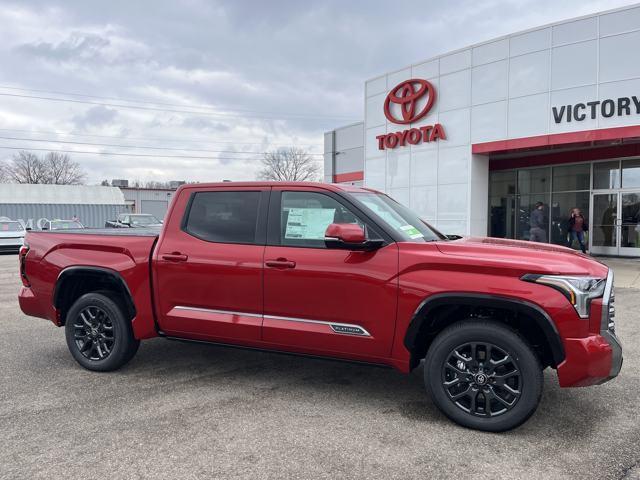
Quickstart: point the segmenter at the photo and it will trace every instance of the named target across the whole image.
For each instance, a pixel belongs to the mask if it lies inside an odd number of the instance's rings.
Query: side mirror
[[[367,240],[363,228],[356,224],[334,224],[329,225],[325,232],[325,244],[327,248],[336,249],[368,251],[378,249],[384,244],[384,240]]]
[[[450,235],[445,235],[448,240],[458,240],[463,238],[463,237],[459,235],[452,234]]]

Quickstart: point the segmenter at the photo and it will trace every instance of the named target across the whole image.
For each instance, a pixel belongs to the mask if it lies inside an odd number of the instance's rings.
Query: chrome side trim
[[[341,334],[363,336],[371,337],[370,333],[365,329],[358,325],[341,323],[299,318],[268,315],[265,315],[264,318],[301,323],[321,324],[329,326],[335,333]]]
[[[371,334],[364,328],[359,325],[325,321],[299,318],[268,315],[264,315],[253,313],[223,310],[184,306],[175,306],[173,310],[190,311],[208,313],[232,315],[269,319],[302,323],[320,324],[329,326],[333,332],[338,334],[362,336],[371,337]]]
[[[197,307],[181,306],[175,306],[174,309],[176,310],[191,311],[206,313],[210,313],[232,315],[236,315],[240,316],[261,318],[264,317],[260,314],[234,311],[222,310],[202,308]]]

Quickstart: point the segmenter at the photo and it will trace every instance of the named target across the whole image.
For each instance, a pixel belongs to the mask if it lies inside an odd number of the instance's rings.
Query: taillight
[[[29,251],[29,245],[23,245],[19,251],[19,268],[21,280],[25,287],[30,287],[30,283],[26,274],[26,257]]]

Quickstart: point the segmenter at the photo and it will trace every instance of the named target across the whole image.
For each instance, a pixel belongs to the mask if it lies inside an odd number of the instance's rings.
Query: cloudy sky
[[[207,181],[254,179],[262,152],[295,144],[321,158],[323,131],[363,119],[363,84],[366,79],[477,42],[559,20],[629,4],[622,0],[554,0],[366,1],[306,1],[120,0],[0,1],[0,160],[9,159],[18,149],[70,151],[88,174],[89,184],[112,178],[148,180],[181,179]]]

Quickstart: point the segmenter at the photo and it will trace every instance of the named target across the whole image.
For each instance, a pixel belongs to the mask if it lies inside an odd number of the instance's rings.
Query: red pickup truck
[[[622,349],[615,335],[613,273],[604,265],[571,249],[536,243],[489,238],[449,239],[382,193],[360,188],[310,183],[226,183],[185,185],[176,192],[161,232],[129,229],[29,232],[19,256],[23,286],[18,299],[25,314],[48,319],[64,328],[70,353],[85,368],[98,371],[117,370],[135,355],[140,340],[158,336],[388,365],[408,374],[423,361],[426,389],[444,414],[464,426],[491,431],[503,431],[520,425],[534,412],[541,396],[543,368],[555,368],[562,387],[597,385],[618,375],[622,362]]]

